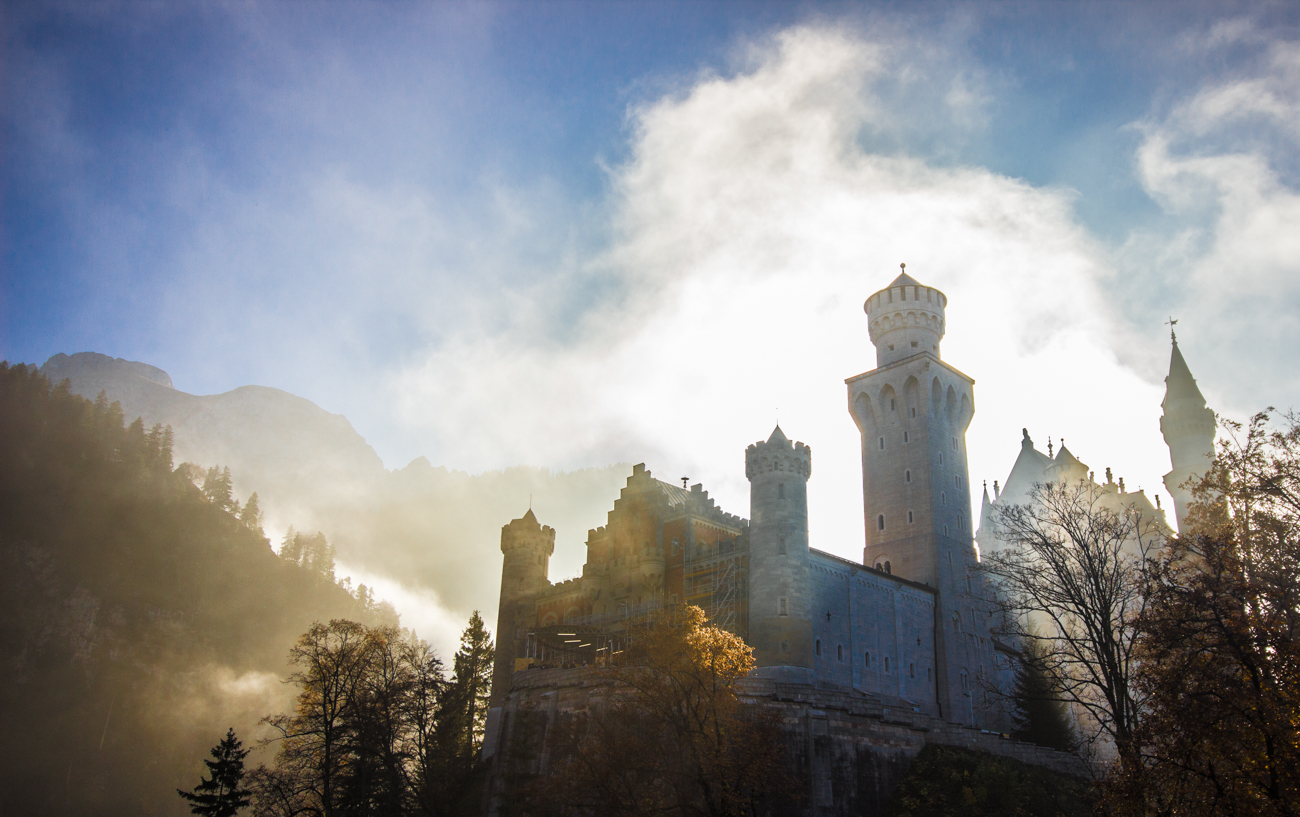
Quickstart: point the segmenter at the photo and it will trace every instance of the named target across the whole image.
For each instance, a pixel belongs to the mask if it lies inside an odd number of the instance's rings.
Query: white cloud
[[[862,509],[857,433],[847,413],[843,379],[876,365],[860,303],[895,277],[900,260],[916,278],[944,289],[950,299],[944,359],[976,378],[976,417],[970,433],[972,481],[1004,477],[1016,453],[1023,425],[1045,446],[1047,435],[1066,435],[1076,455],[1151,491],[1168,465],[1156,422],[1161,391],[1120,364],[1110,346],[1118,330],[1104,290],[1111,274],[1103,252],[1073,220],[1070,191],[1044,190],[976,168],[938,168],[912,156],[872,154],[862,147],[862,134],[940,119],[953,130],[970,117],[969,104],[952,105],[959,76],[881,41],[836,28],[804,26],[779,33],[748,70],[729,77],[706,75],[687,91],[634,110],[632,158],[613,172],[615,242],[585,273],[614,281],[618,297],[583,315],[570,340],[541,342],[531,330],[462,336],[404,371],[394,384],[405,420],[436,439],[447,460],[485,467],[524,461],[562,467],[643,458],[659,477],[701,479],[729,511],[748,515],[743,448],[770,432],[778,410],[786,432],[813,445],[815,469],[810,491],[813,545],[852,557],[861,555]],[[900,83],[921,84],[916,108],[898,104]],[[582,533],[559,530],[560,547],[575,546]]]

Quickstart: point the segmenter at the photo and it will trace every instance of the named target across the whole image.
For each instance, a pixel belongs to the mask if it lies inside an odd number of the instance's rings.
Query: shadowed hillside
[[[0,805],[2,814],[184,814],[174,788],[192,784],[208,747],[230,726],[251,737],[260,716],[282,709],[286,693],[280,682],[289,648],[312,621],[345,618],[380,624],[376,610],[319,574],[279,559],[260,529],[213,502],[190,479],[186,469],[173,469],[169,432],[137,421],[125,425],[121,408],[102,400],[92,403],[50,383],[33,368],[0,364],[0,585]]]

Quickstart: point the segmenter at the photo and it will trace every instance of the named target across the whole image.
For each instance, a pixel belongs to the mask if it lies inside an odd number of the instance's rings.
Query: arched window
[[[788,616],[787,607],[787,600],[785,597],[779,598],[779,616]]]
[[[908,431],[904,431],[904,437],[903,441],[906,445],[910,440],[910,436]]]
[[[843,661],[843,646],[838,644],[837,649],[837,660]]]
[[[821,642],[819,638],[815,642],[815,654],[820,657],[821,654]]]
[[[883,514],[879,514],[877,520],[878,526],[878,530],[884,531],[885,527],[885,517]]]
[[[915,678],[914,663],[909,663],[909,677]]]
[[[869,669],[871,666],[871,655],[869,651],[864,653],[864,659],[865,667]]]
[[[941,505],[945,505],[945,507],[947,503],[946,500],[946,492],[941,492]]]
[[[905,483],[911,483],[911,474],[910,470],[905,470]]]
[[[886,447],[885,442],[885,437],[881,436],[879,439],[879,450],[885,450]]]
[[[884,659],[884,671],[889,673],[890,665],[890,661],[888,655]]]
[[[892,569],[890,561],[886,560],[884,564],[884,568],[886,573],[892,575]]]
[[[961,690],[965,693],[969,693],[969,684],[968,673],[964,667],[961,671],[960,676]]]
[[[953,626],[954,631],[959,632],[961,631],[961,618],[959,612],[954,611],[952,616]]]
[[[908,524],[914,524],[914,518],[913,511],[909,510],[908,513]]]
[[[957,525],[960,530],[964,530],[964,515],[961,511],[957,515]]]

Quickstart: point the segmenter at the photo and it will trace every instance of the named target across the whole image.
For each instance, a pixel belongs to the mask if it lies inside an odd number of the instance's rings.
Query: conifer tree
[[[1035,641],[1026,641],[1022,646],[1020,659],[1015,666],[1015,683],[1012,695],[1016,708],[1014,738],[1063,751],[1073,751],[1077,744],[1065,702],[1061,699],[1059,686],[1043,663],[1043,648]]]
[[[453,666],[454,672],[453,687],[465,731],[464,736],[464,752],[471,758],[475,756],[482,744],[491,685],[491,679],[495,653],[493,643],[479,612],[474,610],[461,637],[461,647],[455,656]]]
[[[252,530],[261,531],[262,527],[262,514],[257,493],[253,492],[244,506],[239,515],[240,520],[244,525]]]
[[[231,817],[250,804],[251,790],[240,788],[245,774],[244,759],[250,751],[243,748],[231,727],[223,740],[210,751],[214,760],[204,760],[211,777],[201,777],[201,782],[190,792],[177,789],[177,793],[190,803],[191,813],[208,817]]]

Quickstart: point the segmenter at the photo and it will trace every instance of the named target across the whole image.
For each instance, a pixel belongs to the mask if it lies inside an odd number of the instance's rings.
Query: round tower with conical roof
[[[1164,483],[1174,500],[1179,532],[1186,532],[1186,519],[1188,508],[1193,498],[1191,488],[1205,472],[1213,453],[1216,420],[1214,412],[1208,407],[1180,351],[1175,335],[1171,329],[1172,351],[1160,426],[1170,453],[1172,469],[1164,478]]]
[[[811,473],[811,449],[803,443],[792,443],[777,426],[767,441],[752,444],[746,450],[746,474],[751,484],[750,556],[749,586],[750,602],[749,645],[753,647],[759,675],[774,673],[766,668],[787,667],[807,669],[810,674],[814,665],[809,566],[807,483]]]
[[[555,532],[553,528],[541,525],[530,508],[523,517],[513,520],[502,528],[501,549],[504,557],[496,635],[496,651],[490,705],[497,706],[510,689],[517,659],[523,658],[527,640],[527,630],[534,624],[536,598],[541,591],[550,586],[548,575],[549,558],[554,550]]]

